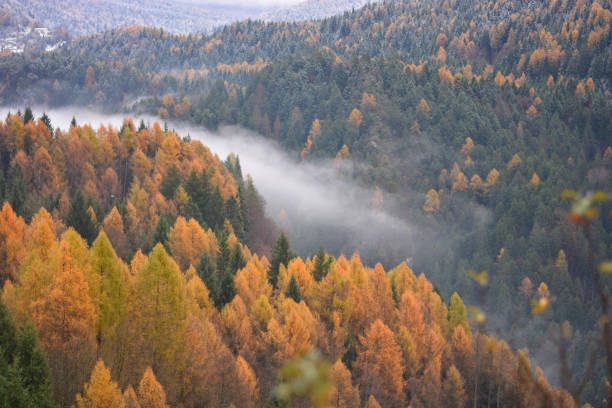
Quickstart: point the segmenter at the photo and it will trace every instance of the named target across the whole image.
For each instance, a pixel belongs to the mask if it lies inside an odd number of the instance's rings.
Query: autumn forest
[[[314,21],[270,22],[248,19],[218,27],[211,33],[172,34],[162,27],[119,28],[70,40],[55,50],[0,53],[0,138],[0,407],[90,408],[311,407],[375,408],[510,407],[612,407],[612,121],[612,4],[606,0],[542,1],[386,0]],[[273,175],[258,170],[247,151],[271,148],[269,162],[284,160]],[[248,131],[250,146],[221,157],[219,142]],[[121,115],[121,123],[91,126],[87,112]],[[285,173],[316,173],[319,185],[299,185]],[[290,192],[283,202],[266,185],[277,184]],[[64,124],[54,109],[61,109],[73,119]]]

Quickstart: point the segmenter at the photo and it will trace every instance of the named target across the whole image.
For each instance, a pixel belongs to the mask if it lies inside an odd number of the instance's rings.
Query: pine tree
[[[9,365],[13,363],[14,354],[17,347],[17,331],[14,323],[8,309],[0,297],[0,359],[4,360]]]
[[[168,199],[172,199],[174,195],[176,190],[181,183],[181,176],[179,171],[175,165],[172,165],[163,179],[160,188],[160,192]]]
[[[20,330],[18,336],[16,354],[14,363],[19,374],[21,384],[25,391],[30,406],[34,406],[42,408],[47,408],[56,407],[53,398],[53,390],[51,382],[51,375],[45,355],[39,343],[37,334],[35,329],[30,322],[26,322]]]
[[[75,229],[88,243],[90,246],[97,234],[97,229],[88,210],[89,206],[80,190],[79,190],[72,201],[70,209],[66,219],[66,225]]]
[[[30,107],[26,107],[23,118],[23,123],[24,125],[32,121],[33,121],[34,118],[33,113]]]
[[[298,304],[301,300],[301,296],[300,289],[295,278],[295,275],[292,275],[288,286],[285,294],[288,298],[292,298]]]
[[[171,216],[166,214],[162,214],[159,218],[154,231],[151,242],[152,247],[159,243],[161,243],[164,247],[168,248],[168,236],[170,229],[172,225],[172,221]]]
[[[230,263],[230,270],[234,276],[238,271],[246,266],[246,261],[243,256],[241,246],[236,242],[232,251]]]
[[[212,297],[214,298],[214,294],[218,289],[219,282],[218,281],[218,277],[216,271],[216,265],[212,262],[208,253],[205,250],[201,255],[197,266],[196,267],[196,272],[199,277],[208,289]]]
[[[268,273],[268,278],[273,287],[277,289],[278,283],[278,278],[281,264],[286,267],[291,259],[295,257],[294,253],[291,251],[289,241],[284,232],[281,232],[273,250],[270,266]]]
[[[14,211],[20,216],[27,218],[28,215],[26,205],[28,198],[28,192],[26,183],[24,179],[22,167],[18,164],[14,164],[10,169],[8,177],[8,185],[11,186],[10,191],[7,191],[7,200]]]
[[[331,258],[327,257],[324,251],[323,246],[320,246],[315,262],[313,272],[312,272],[314,279],[318,282],[320,281],[327,275],[331,261]]]

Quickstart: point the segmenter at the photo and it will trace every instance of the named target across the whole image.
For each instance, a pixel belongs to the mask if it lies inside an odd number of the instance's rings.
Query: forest
[[[73,104],[129,113],[155,113],[161,124],[137,126],[128,119],[120,129],[73,126],[66,132],[54,130],[48,117],[34,118],[30,110],[8,116],[0,127],[0,198],[7,201],[6,216],[22,231],[3,256],[4,301],[17,338],[29,333],[24,318],[40,332],[30,296],[42,296],[43,288],[25,296],[23,278],[35,249],[24,246],[33,222],[41,217],[52,220],[53,247],[80,236],[81,269],[88,286],[103,278],[88,277],[96,242],[105,236],[136,302],[141,268],[155,253],[162,265],[176,263],[175,278],[186,288],[197,277],[207,292],[202,330],[215,337],[235,361],[242,357],[253,374],[256,392],[248,398],[257,406],[276,403],[277,371],[286,362],[316,348],[329,363],[336,388],[340,372],[356,397],[350,404],[337,387],[334,406],[557,406],[586,403],[601,407],[611,403],[604,346],[601,293],[609,297],[612,281],[608,273],[593,273],[595,263],[605,263],[612,252],[612,204],[601,191],[612,191],[612,4],[598,0],[519,1],[407,0],[376,3],[323,20],[289,23],[246,20],[207,34],[174,35],[158,28],[132,27],[81,37],[53,52],[0,56],[0,103],[63,106]],[[360,248],[358,241],[292,254],[287,240],[267,214],[255,180],[243,175],[236,155],[220,161],[202,144],[165,128],[168,121],[183,121],[213,129],[237,124],[281,145],[298,163],[332,163],[352,169],[341,175],[352,183],[374,189],[373,205],[423,230],[432,231],[435,239],[396,247],[381,241],[375,249],[349,255]],[[95,346],[77,385],[60,395],[53,383],[54,400],[67,407],[87,382],[107,372],[119,394],[131,386],[142,407],[138,382],[149,365],[171,405],[188,406],[188,391],[179,391],[178,372],[165,372],[150,343],[137,343],[142,362],[128,364],[132,351],[121,354],[134,373],[124,373],[102,351],[106,346],[99,328],[101,293],[89,293],[94,308]],[[383,341],[368,339],[373,329],[394,339],[382,343],[399,352],[398,382],[364,367],[366,355],[393,356],[381,350],[368,354],[367,346]],[[468,368],[453,355],[454,318],[459,298],[471,321],[461,326],[471,348]],[[280,334],[295,307],[308,340],[273,362],[268,359],[299,330],[289,326]],[[236,280],[257,259],[259,293],[248,301]],[[258,323],[251,314],[264,294],[270,317]],[[189,293],[180,291],[183,329],[189,328]],[[244,406],[242,401],[208,399],[208,406]],[[416,298],[408,309],[402,309],[407,286]],[[402,321],[405,311],[422,316],[422,323]],[[145,332],[139,317],[130,319],[134,333]],[[402,285],[395,280],[398,269],[410,271]],[[528,370],[528,355],[545,369]],[[40,337],[54,377],[53,356]],[[437,337],[441,350],[427,352],[433,337]],[[295,243],[313,240],[300,234],[287,238]],[[544,370],[550,382],[568,390],[552,389],[544,380]],[[411,331],[421,324],[436,334]],[[173,345],[184,353],[186,336]],[[143,311],[142,303],[119,308]],[[382,389],[396,383],[398,394]],[[369,384],[376,377],[385,378],[382,384]],[[440,366],[428,366],[439,354]],[[449,399],[450,389],[464,391]],[[280,332],[270,334],[272,320]]]
[[[255,228],[259,238],[269,225],[257,206],[259,198],[250,180],[242,181],[238,160],[232,157],[222,163],[201,143],[186,140],[155,125],[137,130],[128,118],[121,130],[102,127],[97,130],[75,124],[68,131],[54,130],[44,116],[35,120],[27,108],[23,117],[15,113],[0,123],[1,147],[4,167],[3,193],[6,200],[0,212],[0,230],[3,291],[0,306],[0,366],[0,400],[3,406],[85,407],[248,406],[289,406],[283,390],[292,388],[277,370],[294,359],[309,358],[316,348],[330,364],[319,369],[328,379],[317,402],[345,407],[391,407],[488,406],[494,402],[499,406],[577,406],[569,392],[551,387],[538,367],[533,372],[528,355],[478,330],[479,321],[469,321],[466,306],[456,292],[446,304],[423,274],[418,275],[403,262],[386,273],[381,264],[365,267],[358,254],[335,257],[323,251],[304,259],[295,256],[283,232],[272,244],[270,259],[253,253],[241,240],[262,246],[269,244],[249,237]],[[311,395],[295,393],[291,406],[309,406]],[[545,283],[536,288],[539,300],[551,296]]]

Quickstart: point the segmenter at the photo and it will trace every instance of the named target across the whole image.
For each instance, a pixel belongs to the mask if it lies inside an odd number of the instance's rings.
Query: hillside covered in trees
[[[612,88],[612,5],[600,0],[519,1],[407,0],[383,2],[319,21],[294,23],[246,21],[229,25],[212,34],[173,35],[155,28],[127,28],[81,38],[52,53],[0,57],[0,98],[3,103],[47,103],[54,106],[76,103],[114,109],[133,109],[157,114],[162,120],[184,120],[214,129],[225,124],[239,124],[279,143],[299,161],[350,163],[349,180],[378,190],[374,199],[384,210],[420,228],[435,231],[437,237],[415,251],[381,242],[376,252],[360,254],[366,266],[381,262],[389,270],[409,257],[411,269],[425,273],[446,303],[456,290],[468,304],[480,304],[489,317],[487,326],[517,347],[528,347],[541,361],[553,361],[548,372],[559,372],[556,339],[561,331],[569,351],[572,381],[589,378],[583,387],[584,400],[599,406],[608,394],[603,353],[596,355],[597,366],[589,372],[590,348],[599,341],[601,309],[596,291],[610,292],[610,275],[596,283],[590,270],[591,257],[604,261],[612,251],[611,203],[605,203],[591,221],[592,252],[559,195],[565,190],[612,190]],[[132,246],[124,253],[110,240],[126,262],[141,247],[147,254],[180,217],[196,219],[204,229],[210,227],[218,242],[223,231],[231,236],[226,217],[237,239],[259,255],[270,252],[276,232],[263,215],[263,203],[244,181],[232,158],[204,175],[196,165],[196,175],[207,179],[203,188],[218,198],[198,200],[191,167],[148,167],[148,182],[154,190],[137,213],[149,223],[147,231],[161,231],[153,243],[128,239]],[[115,205],[127,232],[130,228],[130,202],[134,207],[132,166],[120,160],[137,160],[129,146],[112,167],[120,186],[120,198],[104,201],[100,180],[108,167],[105,163],[75,172],[84,179],[53,200],[36,196],[39,187],[31,187],[27,199],[7,187],[3,193],[18,214],[28,219],[44,205],[55,221],[67,225],[69,203],[80,195],[96,216],[94,224],[99,227]],[[9,142],[2,170],[5,180],[28,180],[7,185],[37,185],[33,151],[23,141],[23,155]],[[488,271],[486,290],[472,283],[467,271]],[[534,318],[528,305],[535,298],[549,299],[552,303]],[[140,141],[138,147],[144,156],[157,159],[157,145]],[[45,146],[61,177],[70,166]],[[131,124],[117,133],[131,136],[142,134]],[[344,248],[328,247],[338,264]],[[358,349],[360,333],[353,332],[352,344]],[[485,404],[496,399],[491,387]],[[176,139],[181,146],[193,146],[191,141]],[[381,319],[392,331],[397,330],[389,320]],[[248,219],[257,207],[256,222]],[[145,128],[147,137],[158,132]],[[222,201],[227,210],[215,210]],[[177,260],[183,272],[188,265]],[[363,406],[370,395],[361,395]]]
[[[238,163],[230,158],[225,164],[212,157],[206,147],[159,128],[158,124],[136,131],[129,119],[121,130],[72,126],[68,132],[51,131],[48,120],[30,118],[27,109],[24,117],[13,115],[0,125],[3,164],[9,164],[3,182],[4,203],[0,215],[0,231],[3,290],[0,306],[0,400],[3,406],[87,407],[248,406],[282,406],[286,403],[276,391],[280,379],[275,373],[285,364],[317,348],[332,365],[324,369],[329,380],[324,403],[347,407],[460,406],[474,405],[547,406],[576,407],[568,392],[550,387],[539,368],[533,372],[528,356],[470,326],[464,301],[455,293],[447,306],[423,274],[417,275],[404,263],[386,272],[379,263],[373,269],[363,265],[358,255],[333,257],[322,251],[309,259],[296,258],[282,233],[268,258],[254,254],[238,238],[249,231],[242,220]],[[200,212],[198,199],[212,189],[219,199]],[[539,286],[539,296],[546,297],[546,285]],[[216,222],[210,215],[225,209]],[[90,175],[104,168],[102,178]]]

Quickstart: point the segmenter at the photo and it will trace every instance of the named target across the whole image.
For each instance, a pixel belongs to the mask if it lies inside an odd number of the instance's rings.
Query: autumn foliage
[[[520,360],[505,344],[470,329],[464,304],[456,293],[447,307],[423,275],[417,276],[405,263],[386,273],[380,264],[372,269],[363,265],[356,254],[350,258],[326,256],[328,272],[319,280],[312,279],[317,259],[280,261],[277,289],[268,282],[268,259],[244,252],[248,263],[236,272],[237,295],[219,310],[209,300],[209,291],[195,272],[190,255],[178,264],[159,243],[145,256],[139,251],[128,265],[118,257],[103,231],[90,247],[72,228],[59,235],[56,222],[43,208],[28,225],[15,214],[8,203],[4,205],[3,216],[22,226],[25,236],[39,237],[28,244],[28,262],[20,262],[12,279],[5,284],[2,297],[14,317],[29,316],[40,333],[42,345],[48,356],[57,403],[65,407],[75,403],[79,408],[135,406],[161,408],[172,406],[194,407],[203,402],[211,406],[262,406],[274,388],[276,371],[284,364],[316,348],[335,362],[330,373],[333,383],[328,400],[336,406],[359,407],[361,401],[370,406],[401,407],[406,405],[440,407],[484,402],[483,391],[491,387],[500,390],[498,398],[509,404],[522,397],[535,404],[544,394],[558,397],[564,394],[549,387],[541,377],[530,395],[523,392],[531,383],[518,382]],[[203,240],[179,240],[183,254],[213,250],[205,240],[206,234],[196,222],[191,223]],[[290,279],[302,295],[299,304],[285,295]],[[477,352],[489,343],[487,353]]]

